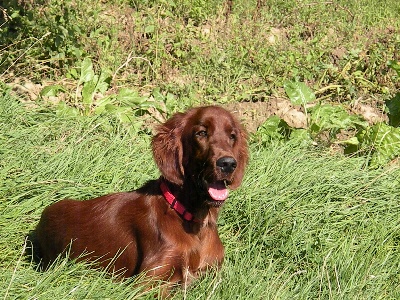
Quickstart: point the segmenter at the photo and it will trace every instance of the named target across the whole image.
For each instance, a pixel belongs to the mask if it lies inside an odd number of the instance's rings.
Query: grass
[[[399,189],[400,169],[395,165],[382,169],[370,170],[365,168],[365,158],[351,158],[308,149],[287,143],[262,146],[253,141],[251,145],[251,162],[242,188],[233,193],[223,209],[220,220],[220,234],[226,249],[226,260],[221,272],[210,274],[197,281],[186,291],[177,291],[174,299],[271,299],[398,299],[400,295],[400,276],[398,272],[400,266]],[[152,292],[142,292],[131,282],[116,282],[100,272],[91,270],[82,265],[62,260],[50,271],[41,273],[34,270],[34,265],[23,256],[24,237],[36,224],[44,207],[65,197],[85,199],[114,191],[132,190],[158,174],[150,152],[150,136],[144,133],[128,134],[118,126],[113,133],[102,129],[100,117],[62,119],[51,109],[41,106],[28,108],[4,91],[0,100],[0,231],[2,242],[0,248],[0,287],[3,299],[121,299],[152,299]]]

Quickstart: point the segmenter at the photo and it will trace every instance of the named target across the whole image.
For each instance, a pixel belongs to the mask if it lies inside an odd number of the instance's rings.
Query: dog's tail
[[[42,269],[41,263],[42,261],[42,254],[40,248],[40,247],[36,234],[35,230],[31,230],[26,237],[26,251],[25,253],[27,257],[30,261],[35,263],[39,271],[40,270]]]

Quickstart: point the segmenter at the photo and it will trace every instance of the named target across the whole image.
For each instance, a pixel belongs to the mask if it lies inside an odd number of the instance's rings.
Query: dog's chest
[[[218,234],[215,230],[208,229],[203,232],[198,238],[196,242],[186,251],[187,265],[194,273],[204,270],[212,266],[216,266],[217,267],[221,265],[224,257],[224,248]]]

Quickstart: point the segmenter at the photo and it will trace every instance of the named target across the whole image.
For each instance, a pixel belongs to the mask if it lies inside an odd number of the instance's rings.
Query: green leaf
[[[170,93],[167,93],[165,101],[166,104],[168,104],[173,101],[175,101],[176,98],[174,94]]]
[[[78,80],[80,76],[79,76],[76,68],[71,68],[73,69],[70,69],[66,75],[67,78],[71,78],[77,80]]]
[[[107,103],[109,104],[105,104],[104,109],[105,107],[105,111],[107,111],[109,113],[113,113],[117,111],[118,106],[114,105],[115,104]]]
[[[57,106],[56,110],[56,114],[59,116],[75,117],[80,115],[79,111],[77,108],[69,106],[69,105],[62,101],[60,101]]]
[[[106,71],[102,71],[99,76],[97,82],[96,87],[96,91],[98,91],[103,94],[108,90],[110,83],[112,78],[110,73]]]
[[[296,105],[304,105],[315,100],[316,98],[314,92],[304,83],[300,82],[296,82],[288,81],[289,80],[285,81],[284,86],[285,91],[289,98],[292,103]]]
[[[391,60],[389,61],[388,62],[388,66],[394,70],[395,70],[398,76],[400,77],[400,63],[396,61]]]
[[[58,96],[56,95],[60,92],[64,92],[66,91],[64,87],[60,85],[50,85],[52,86],[47,86],[42,89],[40,93],[41,96],[48,96],[46,97],[53,96]]]
[[[127,109],[120,108],[117,112],[117,114],[116,114],[121,123],[132,123],[132,113],[131,109],[127,110]]]
[[[293,129],[290,133],[289,141],[292,143],[297,144],[295,145],[307,146],[311,145],[313,141],[307,129]]]
[[[272,140],[281,140],[287,138],[289,135],[290,128],[289,128],[288,124],[277,116],[272,116],[266,120],[257,130],[257,131],[256,135],[260,137],[263,143],[264,142],[268,142]]]
[[[145,27],[145,33],[153,33],[155,30],[155,26],[153,25],[149,25]]]
[[[386,106],[388,111],[389,123],[389,125],[396,127],[398,127],[400,124],[400,93],[397,93],[392,99],[388,100],[385,101]]]
[[[338,144],[349,145],[358,146],[360,144],[358,138],[355,136],[349,139],[341,141],[337,141],[336,143]]]
[[[86,107],[91,106],[93,103],[93,97],[96,87],[96,85],[94,81],[90,81],[85,83],[82,89],[82,101],[85,106]]]
[[[395,128],[384,123],[378,123],[373,126],[368,127],[361,133],[357,137],[362,143],[362,147],[368,148],[372,150],[372,155],[370,165],[374,167],[382,166],[386,164],[391,160],[395,158],[400,156],[400,128]]]
[[[15,10],[15,12],[14,10],[10,16],[9,16],[11,20],[14,19],[15,19],[20,16],[20,11],[19,10]]]
[[[106,106],[108,105],[112,105],[113,101],[115,97],[115,95],[111,95],[103,98],[98,101],[96,101],[96,106],[94,110],[94,112],[96,115],[100,115],[101,114],[105,111],[106,111]]]
[[[132,115],[133,117],[132,109],[129,107],[122,107],[111,104],[104,105],[107,112],[117,117],[121,123],[131,123],[132,121]]]
[[[160,91],[160,89],[161,88],[157,87],[152,91],[152,96],[154,97],[155,101],[164,102],[165,100],[165,98]]]
[[[311,130],[315,132],[320,132],[326,130],[336,130],[353,128],[357,128],[357,126],[364,127],[368,126],[368,123],[356,115],[351,115],[341,106],[335,106],[327,104],[325,105],[318,105],[310,109],[311,123]]]
[[[162,107],[161,106],[158,102],[150,101],[144,101],[138,105],[138,109],[139,108],[143,110],[148,110],[150,108],[154,108],[160,111],[162,111]]]
[[[141,104],[143,102],[147,100],[147,97],[145,97],[139,96],[138,92],[127,88],[121,88],[119,92],[116,99],[121,103],[125,105],[133,106],[137,106]]]
[[[94,74],[92,62],[89,58],[85,58],[82,62],[81,65],[80,82],[88,82],[94,79]]]

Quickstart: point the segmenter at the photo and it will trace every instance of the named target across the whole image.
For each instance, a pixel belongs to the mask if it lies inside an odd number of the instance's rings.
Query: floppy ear
[[[182,185],[184,177],[184,169],[182,164],[183,154],[183,149],[181,136],[184,126],[185,114],[181,113],[178,113],[157,128],[157,134],[153,137],[152,144],[153,156],[157,165],[165,179],[177,185]]]
[[[240,131],[239,138],[237,146],[238,147],[237,152],[238,153],[237,160],[237,167],[235,171],[235,175],[232,183],[230,186],[231,189],[235,189],[239,187],[242,181],[249,158],[248,146],[247,142],[248,136],[246,131],[241,124],[236,121],[236,125],[239,129]]]

